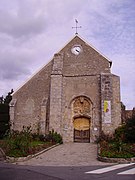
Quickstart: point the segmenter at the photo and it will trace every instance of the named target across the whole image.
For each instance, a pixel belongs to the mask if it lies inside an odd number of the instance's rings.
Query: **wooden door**
[[[83,130],[85,131],[81,130],[78,130],[74,129],[74,142],[80,142],[89,143],[90,141],[90,130]]]
[[[82,117],[80,118],[76,118],[74,121],[74,142],[86,142],[84,143],[90,142],[90,120],[86,118]]]

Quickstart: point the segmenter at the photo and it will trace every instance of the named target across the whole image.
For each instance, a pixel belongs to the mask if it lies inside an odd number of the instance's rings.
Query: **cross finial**
[[[75,20],[76,26],[71,28],[75,28],[76,30],[75,34],[77,35],[78,34],[77,30],[79,29],[77,28],[81,28],[83,27],[76,25],[78,24],[78,20],[76,18]]]

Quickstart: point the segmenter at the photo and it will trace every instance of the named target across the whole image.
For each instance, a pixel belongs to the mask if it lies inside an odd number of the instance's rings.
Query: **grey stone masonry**
[[[102,117],[102,131],[106,134],[113,134],[115,129],[121,124],[121,111],[120,94],[120,90],[119,77],[114,75],[110,73],[102,73],[101,76],[101,103],[102,111],[101,109]]]
[[[120,86],[120,81],[119,77],[111,73],[111,63],[108,59],[77,35],[73,39],[62,48],[58,53],[54,55],[53,59],[20,88],[14,94],[10,106],[10,121],[14,130],[21,130],[23,126],[31,126],[33,131],[35,132],[39,131],[40,134],[46,134],[53,129],[63,137],[63,142],[71,142],[80,141],[95,142],[100,135],[101,129],[106,133],[112,134],[121,122]]]
[[[50,98],[50,115],[49,130],[55,129],[53,130],[56,131],[56,132],[61,134],[61,129],[62,113],[62,81],[63,77],[62,76],[63,60],[63,56],[60,54],[55,54],[54,59],[53,68],[51,76],[51,81]]]
[[[112,99],[112,80],[111,73],[102,73],[101,76],[101,106],[102,120],[102,124],[105,123],[105,114],[104,110],[105,102],[110,102],[110,116],[106,117],[108,118],[108,123],[110,122],[111,124],[111,119],[112,119],[111,115],[112,107],[111,109]],[[107,120],[106,121],[107,123]]]
[[[112,98],[112,77],[111,73],[102,73],[101,76],[101,99],[104,100],[111,100]]]

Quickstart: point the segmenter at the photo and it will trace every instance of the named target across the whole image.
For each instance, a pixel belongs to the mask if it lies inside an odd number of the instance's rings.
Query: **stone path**
[[[97,146],[96,144],[86,143],[67,143],[58,146],[38,156],[27,161],[22,162],[18,162],[17,164],[22,165],[31,165],[38,166],[36,165],[43,166],[82,166],[99,165],[104,165],[109,163],[104,163],[99,161],[96,159],[97,155]]]

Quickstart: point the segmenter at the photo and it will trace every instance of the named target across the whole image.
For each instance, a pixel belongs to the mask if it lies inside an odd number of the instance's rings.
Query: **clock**
[[[82,47],[79,45],[75,45],[71,48],[71,52],[76,55],[79,55],[82,51]]]

